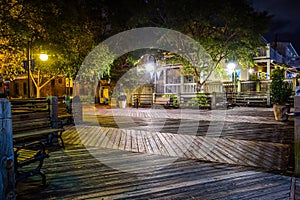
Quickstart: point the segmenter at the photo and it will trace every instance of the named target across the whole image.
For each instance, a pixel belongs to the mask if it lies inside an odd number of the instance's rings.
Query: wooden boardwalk
[[[166,156],[144,154],[103,148],[97,148],[93,147],[86,149],[79,146],[70,146],[63,151],[53,152],[45,164],[44,170],[47,174],[49,184],[46,188],[41,187],[39,178],[28,180],[19,184],[18,200],[61,199],[66,200],[89,199],[97,199],[101,200],[114,199],[206,199],[253,199],[274,200],[291,199],[293,181],[292,177],[263,172],[249,167],[233,166],[202,162],[181,158],[175,160]],[[126,171],[116,169],[112,166],[122,166]],[[101,155],[97,160],[91,153]],[[137,163],[138,160],[142,161]]]
[[[241,140],[226,138],[220,138],[167,133],[145,131],[145,130],[122,129],[85,125],[69,129],[64,133],[65,137],[65,143],[74,145],[83,144],[88,147],[98,147],[122,150],[134,152],[161,155],[194,159],[221,163],[234,164],[259,167],[267,169],[280,170],[287,170],[288,166],[288,160],[290,153],[290,146],[285,144],[266,142]]]
[[[249,109],[235,109],[227,111],[222,127],[222,131],[219,135],[217,128],[211,128],[220,122],[212,118],[212,114],[208,111],[150,110],[136,110],[132,109],[118,110],[98,110],[94,112],[85,113],[84,123],[75,127],[69,126],[67,131],[63,134],[67,146],[66,150],[51,152],[51,158],[46,160],[44,170],[47,174],[49,186],[45,188],[37,187],[40,183],[38,176],[36,181],[29,180],[18,185],[19,199],[300,199],[300,181],[292,177],[293,163],[292,155],[293,121],[283,123],[274,121],[269,109],[261,109],[259,113],[254,108]],[[215,130],[208,134],[207,130]]]

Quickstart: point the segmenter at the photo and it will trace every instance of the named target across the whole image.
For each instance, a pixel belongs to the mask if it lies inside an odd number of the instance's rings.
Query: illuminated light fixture
[[[48,59],[48,55],[43,53],[44,54],[40,54],[40,59],[43,61],[47,61]]]

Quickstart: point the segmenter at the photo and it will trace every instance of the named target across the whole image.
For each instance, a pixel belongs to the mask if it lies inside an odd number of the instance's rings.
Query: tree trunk
[[[36,94],[36,98],[40,98],[41,94],[40,96],[41,87],[36,87],[36,92],[37,92]]]

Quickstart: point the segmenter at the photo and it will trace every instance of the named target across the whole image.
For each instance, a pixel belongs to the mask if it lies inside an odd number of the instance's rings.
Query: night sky
[[[279,42],[291,42],[293,46],[296,50],[299,55],[300,55],[300,0],[253,0],[253,4],[254,8],[260,11],[267,10],[270,14],[274,15],[272,23],[269,32],[265,36],[269,42],[273,42],[277,32]]]

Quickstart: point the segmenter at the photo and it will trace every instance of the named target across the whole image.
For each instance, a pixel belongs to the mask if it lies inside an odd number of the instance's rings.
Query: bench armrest
[[[57,128],[59,128],[63,129],[63,121],[62,120],[58,120],[56,121],[51,121],[51,126],[53,129],[54,124],[57,124]]]

